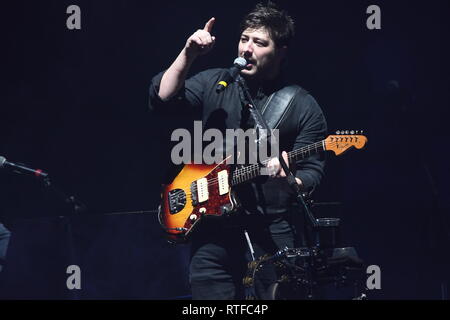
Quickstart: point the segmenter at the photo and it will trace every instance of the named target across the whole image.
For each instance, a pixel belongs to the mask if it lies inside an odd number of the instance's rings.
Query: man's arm
[[[324,139],[326,137],[327,129],[327,124],[321,109],[314,98],[308,94],[301,101],[303,111],[300,120],[299,127],[301,130],[295,140],[294,147],[293,149],[297,149],[314,143]],[[297,182],[302,189],[313,191],[318,186],[322,177],[323,178],[325,161],[323,156],[317,154],[310,157],[299,162],[295,173]],[[275,158],[270,160],[267,166],[273,173],[273,177],[281,178],[286,176],[284,171],[279,163],[278,159]],[[289,167],[289,165],[286,152],[282,152],[282,155]]]
[[[327,124],[322,110],[316,100],[309,94],[302,99],[303,108],[304,112],[300,118],[299,124],[300,132],[296,138],[294,145],[294,149],[298,149],[305,146],[318,142],[326,138],[327,130]],[[320,183],[324,175],[325,160],[326,156],[324,152],[321,154],[316,154],[299,161],[296,164],[297,170],[295,173],[296,177],[300,178],[303,183],[303,187],[305,190],[312,191],[316,189]]]
[[[176,95],[184,83],[188,72],[195,59],[200,55],[208,53],[213,47],[215,43],[215,37],[210,34],[216,18],[211,18],[205,25],[203,29],[199,29],[187,39],[185,46],[170,67],[165,72],[161,80],[158,94],[162,101],[166,101]]]

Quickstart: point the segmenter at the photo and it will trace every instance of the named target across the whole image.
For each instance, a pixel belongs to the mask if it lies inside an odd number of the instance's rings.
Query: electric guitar
[[[261,175],[261,169],[265,167],[259,164],[249,165],[231,171],[231,166],[227,163],[228,157],[220,163],[211,165],[195,164],[186,164],[170,185],[163,186],[161,206],[159,208],[159,222],[167,234],[169,242],[176,243],[185,243],[194,228],[205,216],[222,216],[227,215],[235,211],[238,205],[237,201],[232,192],[232,187],[249,181]],[[344,134],[342,135],[330,135],[326,139],[290,152],[288,154],[289,163],[304,159],[314,154],[326,151],[333,151],[338,157],[353,146],[360,150],[367,144],[367,139],[364,135]]]

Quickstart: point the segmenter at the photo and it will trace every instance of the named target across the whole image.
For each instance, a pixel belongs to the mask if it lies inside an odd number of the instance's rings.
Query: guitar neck
[[[268,163],[268,159],[262,162],[262,166],[258,164],[249,165],[235,170],[232,177],[231,182],[231,187],[251,180],[261,175],[261,168]],[[288,159],[290,163],[304,159],[321,152],[326,150],[325,144],[325,140],[323,140],[290,152],[288,152]]]

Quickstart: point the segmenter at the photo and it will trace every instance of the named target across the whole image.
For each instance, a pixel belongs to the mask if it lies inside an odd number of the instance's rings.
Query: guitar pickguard
[[[163,199],[161,209],[161,215],[160,222],[168,234],[171,242],[181,242],[185,240],[197,223],[207,216],[221,216],[230,214],[235,211],[238,202],[231,193],[230,184],[231,168],[224,162],[218,165],[197,165],[191,164],[186,166],[175,179],[173,183],[165,188],[162,195]]]

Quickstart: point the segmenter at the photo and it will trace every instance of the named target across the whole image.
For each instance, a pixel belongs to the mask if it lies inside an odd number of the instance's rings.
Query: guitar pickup
[[[229,191],[228,174],[227,170],[223,170],[219,172],[218,173],[217,178],[218,176],[219,195],[221,195],[221,196],[228,193]]]
[[[200,203],[207,201],[209,197],[208,184],[208,182],[206,178],[202,178],[196,181],[196,182],[198,201]]]

